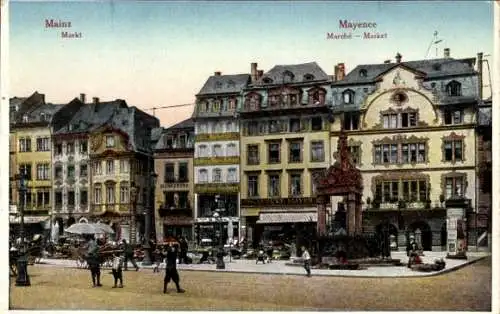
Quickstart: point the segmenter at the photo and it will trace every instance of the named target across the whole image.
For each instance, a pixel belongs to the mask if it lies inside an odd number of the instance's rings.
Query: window
[[[305,74],[304,76],[304,80],[306,81],[310,81],[314,80],[314,76],[311,74]]]
[[[107,135],[106,138],[106,148],[113,148],[115,145],[115,136],[113,135]]]
[[[121,186],[120,189],[120,203],[128,203],[129,201],[129,190],[128,186]]]
[[[463,151],[462,153],[463,145],[463,141],[461,140],[448,140],[444,142],[444,157],[445,161],[449,161],[454,162],[459,161],[463,161]]]
[[[214,133],[222,133],[223,131],[223,123],[221,122],[217,122],[214,126]]]
[[[94,188],[94,198],[95,204],[101,204],[102,202],[102,188],[99,186],[98,186]]]
[[[47,207],[50,203],[50,192],[46,191],[40,191],[38,192],[37,193],[37,198],[36,202],[38,206]]]
[[[216,157],[223,157],[222,147],[223,146],[219,144],[215,144],[214,146],[213,144],[213,156]]]
[[[73,165],[68,165],[67,168],[67,177],[73,179],[75,178],[75,166]]]
[[[37,138],[36,143],[36,150],[39,151],[48,151],[50,150],[49,145],[49,138]]]
[[[66,153],[67,155],[71,155],[74,154],[74,143],[72,142],[68,142],[66,146]]]
[[[38,164],[37,167],[37,180],[49,180],[49,164]]]
[[[58,156],[62,155],[63,151],[63,147],[61,143],[59,143],[55,145],[55,155],[59,155]]]
[[[401,127],[404,128],[411,127],[415,127],[417,124],[417,113],[415,112],[403,112],[405,113],[401,113]]]
[[[359,120],[360,118],[359,113],[355,113],[352,112],[348,113],[344,113],[344,129],[347,130],[358,130],[359,128]]]
[[[300,142],[289,142],[289,162],[292,163],[300,163],[302,160],[302,143]]]
[[[268,163],[280,163],[280,143],[269,143],[268,146]]]
[[[81,190],[80,193],[80,205],[83,205],[84,206],[88,204],[88,192],[85,190]]]
[[[465,177],[463,176],[459,176],[455,177],[448,177],[445,179],[446,199],[448,199],[454,197],[463,197],[465,193]]]
[[[237,148],[235,144],[232,143],[227,145],[227,156],[237,156],[238,154]]]
[[[269,123],[269,133],[279,133],[280,131],[280,125],[279,121],[275,120],[270,120]]]
[[[366,69],[362,69],[360,70],[359,71],[359,76],[362,77],[367,77],[367,71]]]
[[[180,163],[179,164],[179,181],[182,182],[188,182],[188,163],[186,162],[182,162]]]
[[[375,162],[376,164],[385,163],[397,163],[398,161],[398,145],[396,144],[384,144],[382,145],[375,145]]]
[[[102,163],[99,161],[95,161],[93,164],[93,169],[94,175],[102,175]]]
[[[401,198],[402,199],[409,202],[416,202],[418,201],[423,202],[428,199],[427,182],[426,180],[403,180],[402,183],[402,192],[403,194]]]
[[[201,134],[207,133],[207,124],[203,123],[201,124],[200,124],[198,129],[198,133]]]
[[[379,198],[381,202],[388,202],[393,203],[398,202],[399,198],[399,189],[398,191],[399,186],[398,181],[385,181],[381,182],[377,182],[376,185],[375,190],[376,190],[375,194],[375,198]]]
[[[247,145],[247,164],[250,165],[258,165],[260,161],[259,160],[259,146],[257,145]]]
[[[311,120],[311,127],[312,131],[321,131],[322,129],[322,118],[320,117],[313,117]]]
[[[107,160],[106,163],[106,173],[109,174],[114,174],[114,160]]]
[[[114,185],[110,185],[106,186],[106,198],[107,204],[113,204],[115,201],[115,189]]]
[[[395,114],[384,114],[383,117],[383,127],[387,129],[396,128],[398,128],[398,114],[394,113]]]
[[[269,197],[279,197],[280,195],[280,175],[278,174],[270,174],[268,177],[268,191]]]
[[[217,183],[222,181],[222,173],[221,169],[217,168],[213,170],[213,176],[212,181]]]
[[[311,171],[310,169],[311,185],[311,195],[314,196],[315,196],[317,191],[317,187],[315,179],[314,179],[316,176],[323,175],[323,173],[327,170],[325,169],[312,169]]]
[[[55,194],[55,205],[59,207],[62,206],[62,202],[63,196],[61,191],[56,191]]]
[[[88,166],[87,164],[83,164],[81,165],[80,166],[79,172],[80,176],[81,177],[87,177],[88,175]]]
[[[354,165],[360,165],[361,163],[361,149],[360,145],[351,145],[350,147],[349,145],[349,150],[351,159]]]
[[[254,136],[259,134],[259,131],[258,122],[253,121],[248,123],[248,135],[250,136]]]
[[[178,141],[179,143],[178,148],[186,148],[187,146],[187,136],[186,134],[182,134],[178,136]]]
[[[235,131],[234,124],[233,122],[227,122],[226,125],[226,131],[229,132],[233,132]]]
[[[178,192],[178,208],[189,208],[188,192]]]
[[[212,108],[213,113],[214,112],[219,112],[220,110],[221,100],[214,100]],[[217,82],[218,88],[222,87],[222,84],[219,82]]]
[[[67,205],[73,207],[75,204],[75,192],[73,191],[69,191],[68,194]]]
[[[79,148],[80,154],[86,154],[88,151],[88,142],[85,140],[81,140],[79,144]]]
[[[324,142],[322,141],[317,141],[315,142],[311,142],[311,161],[314,162],[323,162],[325,157],[324,146]]]
[[[301,182],[301,174],[297,173],[293,173],[291,174],[290,175],[290,195],[293,196],[300,196],[302,195]]]
[[[30,164],[21,164],[19,167],[19,174],[23,174],[25,177],[25,178],[27,181],[31,181],[32,179],[32,165]]]
[[[451,82],[447,84],[446,88],[446,92],[448,96],[461,96],[461,85],[459,82],[455,81],[451,81]]]
[[[230,168],[228,169],[227,178],[227,182],[237,182],[237,173],[236,168]]]
[[[259,176],[257,175],[248,175],[248,197],[257,197],[259,196],[258,183]]]
[[[206,145],[200,145],[199,148],[199,157],[208,157],[208,146]]]
[[[354,91],[350,90],[345,90],[347,91],[344,91],[342,95],[343,95],[343,102],[346,104],[353,104],[354,102]]]
[[[228,110],[230,111],[234,111],[236,108],[237,104],[237,100],[234,98],[230,98],[228,102]]]
[[[208,182],[208,171],[205,169],[200,169],[199,172],[199,182],[204,182],[202,183]]]
[[[289,124],[289,132],[299,132],[301,127],[300,123],[300,119],[295,118],[291,118]]]
[[[449,125],[462,124],[463,122],[463,117],[464,115],[463,110],[445,110],[443,114],[444,116],[444,124]]]
[[[55,173],[54,175],[56,179],[62,179],[63,177],[63,169],[61,165],[57,165],[55,168]]]
[[[165,183],[170,182],[174,182],[175,180],[174,168],[174,164],[172,163],[166,163],[164,167],[164,181]]]
[[[31,152],[31,139],[29,138],[22,138],[20,139],[19,140],[19,151],[22,152]]]
[[[129,160],[120,160],[120,173],[129,173]]]

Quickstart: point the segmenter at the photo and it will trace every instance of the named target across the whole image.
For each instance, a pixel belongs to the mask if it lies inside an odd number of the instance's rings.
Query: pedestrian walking
[[[168,246],[166,254],[166,270],[164,279],[164,283],[163,294],[167,293],[167,286],[171,279],[176,286],[177,292],[179,293],[183,293],[186,291],[180,287],[180,281],[179,274],[176,267],[177,261],[177,249],[173,246]]]
[[[154,266],[153,272],[160,272],[159,268],[160,268],[161,263],[163,259],[163,256],[159,247],[157,246],[153,253],[153,257],[155,264],[155,268]]]
[[[188,247],[188,243],[184,237],[182,236],[179,242],[180,244],[180,256],[179,263],[187,264],[187,257]]]
[[[123,257],[118,254],[119,253],[114,253],[113,256],[112,268],[112,272],[114,279],[114,284],[113,288],[117,288],[117,284],[119,280],[120,283],[119,288],[123,288],[123,274],[122,269]]]
[[[100,264],[99,247],[93,236],[91,236],[89,240],[88,246],[87,259],[87,263],[90,269],[93,286],[94,287],[101,287],[100,278],[101,273],[100,272]]]
[[[304,262],[304,269],[306,270],[308,278],[309,277],[311,277],[311,268],[310,270],[311,257],[308,251],[305,246],[302,246],[302,258]]]
[[[132,246],[124,239],[122,241],[123,245],[124,257],[124,265],[123,269],[124,271],[128,271],[128,261],[130,260],[132,264],[136,269],[137,272],[139,269],[139,268],[136,263],[134,256],[134,251]]]

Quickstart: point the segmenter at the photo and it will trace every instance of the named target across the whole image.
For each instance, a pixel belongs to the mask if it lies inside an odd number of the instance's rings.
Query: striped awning
[[[45,216],[25,216],[24,219],[24,223],[27,224],[33,224],[45,222],[51,217]],[[15,217],[11,216],[9,218],[9,223],[14,224],[20,224],[20,218],[19,216]]]
[[[257,222],[259,224],[287,223],[298,223],[317,222],[317,212],[277,212],[275,213],[261,213]]]

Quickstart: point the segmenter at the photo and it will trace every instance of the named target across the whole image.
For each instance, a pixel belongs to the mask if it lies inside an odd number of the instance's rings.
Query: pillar
[[[318,214],[317,221],[317,234],[318,236],[322,236],[326,235],[326,199],[324,196],[320,196],[318,197],[317,198],[317,216]]]
[[[356,220],[356,211],[358,206],[356,198],[356,194],[352,193],[347,194],[346,215],[347,221],[346,225],[347,229],[347,233],[349,236],[353,236],[357,234],[357,225],[359,224]]]
[[[355,233],[358,234],[362,234],[363,230],[362,215],[362,208],[361,195],[359,194],[355,194],[356,203],[355,214]]]

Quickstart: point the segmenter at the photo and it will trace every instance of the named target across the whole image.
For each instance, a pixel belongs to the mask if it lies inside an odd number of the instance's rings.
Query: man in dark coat
[[[139,269],[139,268],[136,263],[134,256],[134,251],[132,246],[124,239],[122,241],[123,245],[124,257],[124,268],[123,266],[124,271],[127,271],[128,269],[128,260],[130,260],[133,265],[136,269],[137,272]]]
[[[99,247],[97,243],[93,237],[89,240],[87,256],[87,261],[91,274],[92,279],[93,287],[100,287],[102,286],[100,282],[100,264]]]
[[[179,240],[180,246],[180,254],[179,263],[187,264],[187,257],[188,247],[188,243],[184,237],[181,237],[180,242]]]
[[[167,286],[171,279],[172,279],[175,284],[178,293],[183,293],[186,291],[180,288],[179,281],[180,281],[179,274],[176,267],[177,261],[177,250],[172,244],[167,248],[167,252],[163,254],[166,256],[166,271],[164,279],[164,284],[163,293],[167,293]]]

